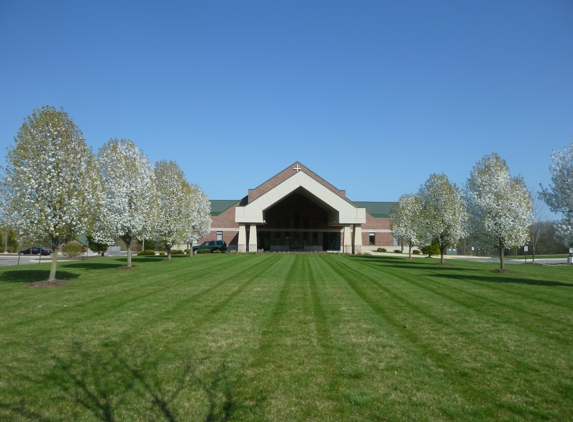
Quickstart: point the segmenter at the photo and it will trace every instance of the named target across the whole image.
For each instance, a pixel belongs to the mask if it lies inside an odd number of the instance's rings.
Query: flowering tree
[[[541,187],[540,195],[552,212],[559,212],[563,214],[561,221],[555,224],[557,234],[565,245],[569,247],[573,247],[573,143],[561,151],[553,151],[551,157],[553,162],[550,168],[553,185],[550,185],[548,189]]]
[[[424,246],[436,242],[440,249],[441,263],[444,264],[444,254],[448,246],[456,244],[459,239],[466,236],[467,213],[463,199],[459,189],[455,184],[450,183],[446,175],[442,174],[432,174],[429,178],[421,187],[417,195],[420,202],[420,210],[415,229],[421,245]]]
[[[182,171],[174,161],[168,161],[163,160],[156,163],[155,170],[159,210],[158,220],[155,229],[155,237],[160,241],[165,243],[168,254],[168,260],[171,260],[171,250],[174,244],[186,240],[188,228],[192,223],[191,218],[191,206],[189,186]]]
[[[90,214],[97,209],[99,194],[99,178],[92,151],[87,147],[80,130],[63,110],[58,110],[50,106],[46,106],[41,109],[34,110],[31,116],[26,118],[15,139],[16,144],[8,151],[2,188],[4,214],[18,234],[19,239],[48,243],[53,251],[51,268],[48,281],[54,281],[56,274],[58,249],[75,236],[86,231],[90,221]]]
[[[100,167],[104,186],[104,202],[93,237],[99,242],[106,243],[112,243],[114,238],[118,237],[123,240],[127,248],[127,267],[132,268],[131,242],[135,238],[141,238],[144,233],[153,232],[157,218],[155,173],[152,165],[145,155],[132,141],[123,139],[112,139],[99,150],[97,159]]]
[[[190,206],[190,223],[187,227],[187,232],[185,237],[191,245],[209,233],[211,229],[211,224],[212,220],[210,215],[211,211],[211,205],[208,198],[199,186],[195,185],[188,185],[188,198]],[[190,247],[190,256],[193,256],[192,247]]]
[[[420,200],[414,195],[411,194],[401,195],[397,204],[390,213],[392,234],[395,238],[407,243],[409,247],[409,259],[411,256],[412,246],[417,243],[416,222],[420,215]]]
[[[465,193],[466,203],[470,218],[470,230],[472,237],[482,246],[492,246],[499,248],[500,260],[500,268],[504,270],[504,249],[508,247],[517,247],[527,244],[529,233],[529,227],[533,220],[533,213],[531,197],[522,177],[511,177],[507,163],[496,154],[483,157],[473,168],[466,184]]]

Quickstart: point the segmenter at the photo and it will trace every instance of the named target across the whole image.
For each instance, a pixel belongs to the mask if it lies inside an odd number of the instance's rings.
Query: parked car
[[[20,254],[27,255],[25,254],[39,255],[41,252],[41,255],[46,255],[46,256],[51,254],[51,251],[45,248],[41,247],[32,247],[18,253]]]
[[[193,253],[195,253],[199,250],[203,249],[207,249],[211,252],[218,250],[222,252],[226,251],[227,249],[227,243],[221,240],[217,240],[215,241],[206,241],[204,242],[200,245],[193,246]]]

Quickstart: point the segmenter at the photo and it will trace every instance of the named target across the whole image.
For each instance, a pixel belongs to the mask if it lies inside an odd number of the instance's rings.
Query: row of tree
[[[49,245],[54,251],[49,281],[56,279],[57,251],[62,245],[80,234],[86,234],[96,242],[112,244],[115,238],[121,238],[128,248],[127,267],[132,266],[130,245],[134,239],[152,238],[165,244],[170,260],[172,246],[177,243],[191,243],[210,232],[210,202],[200,188],[187,182],[182,171],[174,161],[160,161],[153,165],[142,151],[130,140],[111,139],[95,155],[87,145],[80,130],[63,110],[46,105],[26,118],[15,139],[15,144],[8,151],[1,189],[1,202],[3,222],[14,229],[20,241],[32,241]]]
[[[536,198],[528,190],[521,176],[512,177],[505,161],[495,153],[482,158],[473,168],[463,190],[449,181],[445,174],[432,174],[416,194],[403,195],[391,213],[393,236],[409,246],[410,255],[413,245],[424,246],[434,244],[439,246],[442,264],[447,247],[454,246],[462,239],[479,249],[495,249],[499,250],[500,266],[504,270],[504,253],[506,249],[524,246],[531,237],[535,244],[548,229],[547,225],[535,221]],[[553,185],[548,188],[542,188],[539,197],[544,200],[553,212],[563,212],[564,216],[560,223],[555,225],[557,233],[565,245],[573,245],[573,144],[563,152],[554,152],[552,156],[553,164],[551,168]]]

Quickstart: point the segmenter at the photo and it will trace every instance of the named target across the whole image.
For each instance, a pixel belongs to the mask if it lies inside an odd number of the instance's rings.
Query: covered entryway
[[[360,253],[362,247],[361,224],[365,224],[365,208],[359,208],[327,187],[300,171],[258,197],[251,203],[236,208],[236,220],[239,224],[238,252],[254,252],[258,250],[279,251],[316,251],[333,250],[349,253]]]

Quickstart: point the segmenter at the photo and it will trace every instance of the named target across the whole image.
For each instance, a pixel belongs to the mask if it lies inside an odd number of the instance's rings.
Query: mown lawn
[[[0,420],[209,421],[233,420],[424,421],[456,420],[469,421],[573,420],[573,268],[513,265],[513,274],[491,273],[497,265],[456,261],[442,266],[435,260],[392,257],[286,254],[234,255],[228,254],[176,258],[169,264],[154,258],[134,257],[138,270],[116,271],[126,259],[103,258],[59,264],[58,276],[71,283],[57,288],[26,288],[29,282],[47,278],[48,264],[0,269]]]

